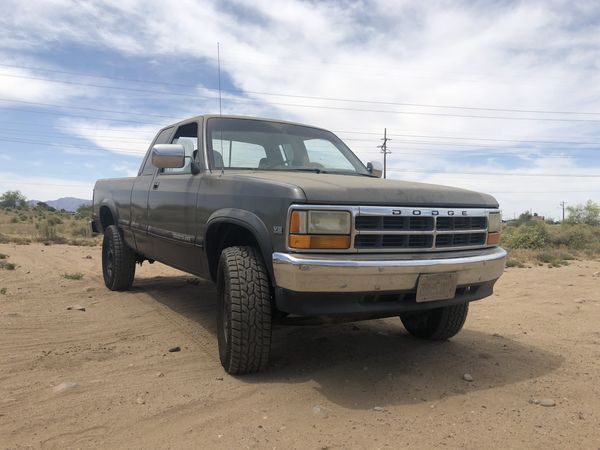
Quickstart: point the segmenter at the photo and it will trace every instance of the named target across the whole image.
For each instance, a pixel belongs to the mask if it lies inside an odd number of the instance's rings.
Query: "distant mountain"
[[[85,206],[89,205],[93,202],[90,200],[83,199],[71,197],[66,197],[55,200],[43,202],[49,206],[59,210],[63,209],[67,211],[75,212],[80,206],[85,205]],[[41,201],[35,200],[30,200],[28,203],[33,206],[37,205]]]

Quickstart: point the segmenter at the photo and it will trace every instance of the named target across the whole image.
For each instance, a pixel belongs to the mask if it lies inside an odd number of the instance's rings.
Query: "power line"
[[[73,150],[90,150],[106,152],[113,153],[125,154],[129,154],[142,157],[146,154],[146,150],[142,150],[138,152],[128,149],[124,149],[116,147],[114,148],[108,149],[100,147],[96,147],[84,146],[67,143],[48,142],[42,141],[19,139],[12,139],[0,138],[0,141],[5,142],[23,143],[30,144],[35,144],[43,146],[60,147],[68,147]]]
[[[258,101],[253,99],[241,98],[232,98],[227,100],[231,102],[254,103],[301,108],[305,108],[359,112],[371,112],[385,114],[408,115],[467,118],[476,119],[509,120],[538,121],[586,123],[591,123],[600,122],[600,119],[582,119],[523,117],[493,116],[480,115],[460,114],[442,113],[418,111],[398,111],[354,108],[318,105],[311,105],[274,102],[267,103],[263,101]],[[159,92],[141,89],[125,88],[116,86],[98,85],[87,83],[81,83],[70,81],[58,80],[20,75],[4,74],[0,74],[0,76],[18,78],[39,80],[72,85],[77,85],[107,89],[116,89],[135,92],[149,92],[155,94],[179,96],[184,96],[188,98],[201,98],[215,100],[219,99],[215,97],[201,96],[187,93],[163,92]]]
[[[549,114],[582,115],[600,115],[600,112],[574,111],[563,111],[536,109],[505,108],[483,107],[475,107],[459,105],[447,105],[403,102],[372,100],[357,99],[338,97],[315,96],[295,94],[245,90],[224,90],[226,92],[269,96],[318,100],[371,104],[376,104],[396,106],[405,106],[429,108],[454,109],[467,110],[505,112]],[[41,71],[104,79],[171,86],[190,88],[197,88],[197,85],[150,80],[138,79],[91,74],[81,72],[60,70],[10,64],[0,64],[0,66],[7,67]],[[213,91],[218,91],[215,89],[204,87],[202,89]]]
[[[395,137],[413,137],[424,138],[445,139],[468,140],[484,141],[503,142],[528,143],[542,144],[573,145],[600,145],[600,142],[586,142],[566,140],[553,141],[549,140],[526,140],[493,138],[471,137],[465,137],[432,135],[412,134],[399,134],[395,133],[389,135]],[[368,135],[378,135],[381,133],[374,132],[346,131],[336,130],[337,133],[359,134]]]
[[[44,103],[19,100],[15,100],[6,98],[0,98],[0,102],[15,103],[25,104],[37,106],[51,107],[83,110],[99,112],[105,112],[121,114],[139,115],[146,116],[166,118],[172,118],[172,116],[164,115],[142,112],[120,111],[95,108],[78,106],[66,105]]]
[[[456,174],[459,175],[483,175],[504,176],[527,177],[547,177],[570,178],[600,178],[600,175],[588,174],[579,174],[557,173],[532,173],[528,174],[517,172],[479,172],[451,171],[429,170],[408,170],[397,168],[391,168],[390,166],[389,170],[401,173],[430,173],[452,175]]]

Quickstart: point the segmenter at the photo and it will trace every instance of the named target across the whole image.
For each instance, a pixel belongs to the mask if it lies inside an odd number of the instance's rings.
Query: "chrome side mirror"
[[[157,144],[153,146],[151,155],[152,159],[152,163],[154,166],[162,169],[167,168],[182,168],[185,163],[185,147],[181,144]]]
[[[381,163],[377,161],[369,161],[367,164],[367,169],[370,173],[372,177],[381,178],[383,173],[383,168]]]

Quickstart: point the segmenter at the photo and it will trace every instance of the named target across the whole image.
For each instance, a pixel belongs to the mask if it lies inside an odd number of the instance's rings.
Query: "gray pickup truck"
[[[92,231],[103,234],[102,265],[105,284],[111,290],[128,290],[133,283],[136,263],[157,261],[217,283],[218,298],[217,315],[219,356],[226,371],[233,374],[252,373],[264,369],[269,358],[272,323],[304,323],[324,319],[328,321],[357,320],[399,316],[406,330],[416,337],[433,340],[449,339],[461,330],[467,315],[469,302],[489,296],[505,267],[506,252],[500,247],[501,219],[496,200],[490,195],[454,188],[420,183],[381,179],[381,166],[375,162],[364,165],[336,135],[323,129],[282,121],[245,117],[205,115],[186,120],[159,130],[143,161],[136,178],[98,180],[94,189]]]

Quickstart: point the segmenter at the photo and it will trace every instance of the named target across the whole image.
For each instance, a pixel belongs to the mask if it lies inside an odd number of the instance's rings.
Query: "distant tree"
[[[515,225],[518,226],[530,223],[532,220],[532,214],[527,211],[522,213],[521,213],[518,218],[515,222]]]
[[[600,225],[600,205],[592,200],[588,200],[585,204],[580,204],[567,207],[568,214],[567,223],[576,224],[585,224],[595,226]]]
[[[20,206],[26,206],[27,198],[19,191],[8,191],[0,196],[0,207],[7,208],[16,208]]]
[[[47,211],[54,212],[57,210],[46,203],[41,201],[36,204],[36,209],[40,210],[41,211]]]
[[[83,218],[91,218],[92,214],[92,206],[91,204],[89,205],[82,205],[76,210],[77,215]]]

